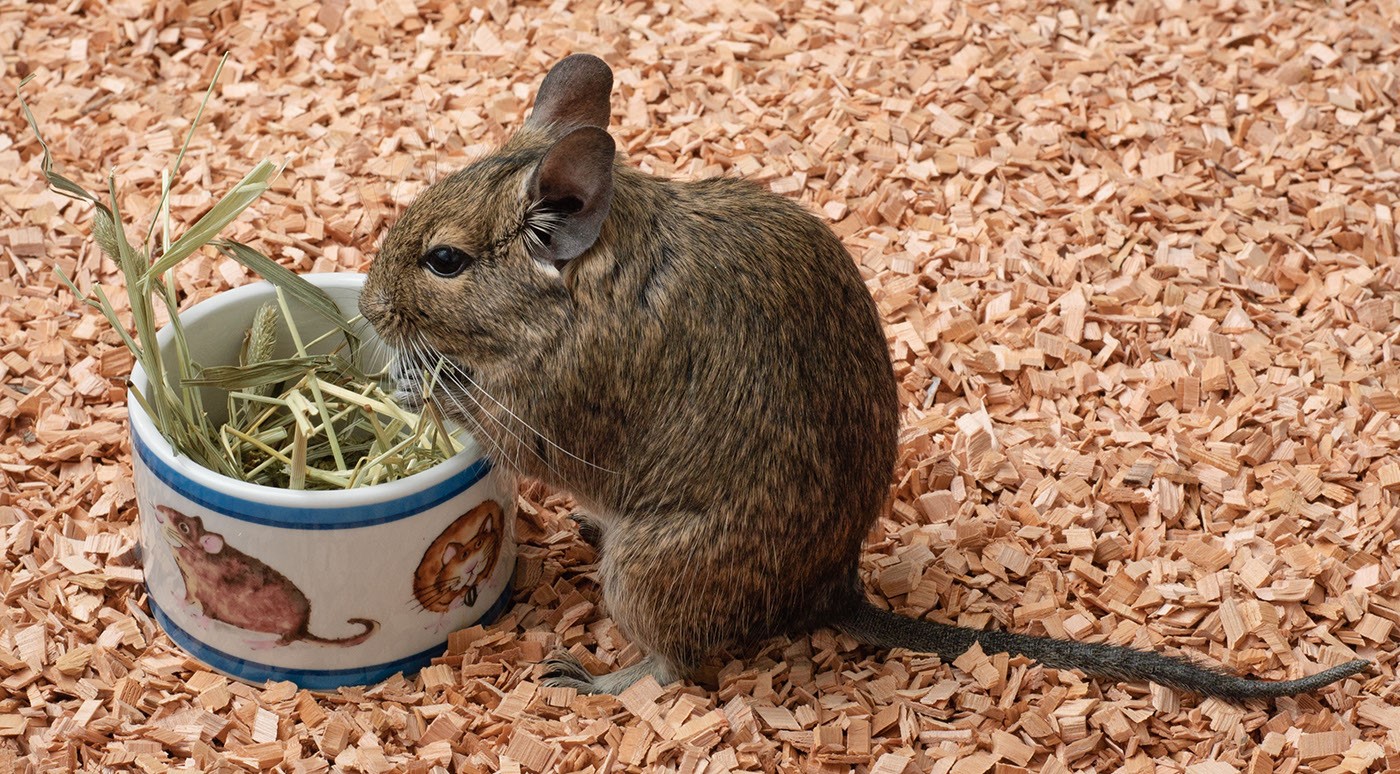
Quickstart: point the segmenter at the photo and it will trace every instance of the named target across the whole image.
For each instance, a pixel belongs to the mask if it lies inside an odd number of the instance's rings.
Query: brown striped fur
[[[862,543],[889,492],[895,462],[899,405],[881,320],[853,260],[828,226],[793,202],[738,179],[675,181],[651,176],[618,163],[606,132],[611,73],[599,59],[578,55],[563,60],[545,79],[531,119],[500,150],[427,189],[389,231],[364,289],[360,308],[384,337],[413,359],[446,354],[458,371],[440,384],[433,398],[480,433],[495,460],[575,495],[601,542],[600,575],[607,610],[649,657],[612,675],[591,676],[569,658],[552,661],[551,683],[616,693],[646,673],[665,681],[688,676],[712,652],[831,623],[875,645],[921,647],[952,659],[977,639],[988,649],[1033,651],[1048,661],[1120,677],[1147,677],[1218,695],[1219,674],[1178,660],[1116,648],[1107,663],[1102,648],[944,626],[879,611],[864,598],[857,574]],[[426,252],[445,244],[473,258],[458,277],[439,277],[420,265]]]

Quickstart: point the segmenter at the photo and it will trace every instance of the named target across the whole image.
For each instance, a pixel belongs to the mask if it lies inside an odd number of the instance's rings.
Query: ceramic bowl
[[[374,683],[396,673],[413,673],[444,652],[447,635],[454,630],[493,621],[509,604],[516,552],[513,536],[515,483],[505,471],[495,470],[469,435],[463,452],[425,471],[393,482],[342,491],[297,491],[245,483],[219,474],[175,453],[136,400],[128,398],[143,566],[150,607],[158,622],[177,645],[213,669],[245,682],[290,681],[313,691]],[[205,366],[233,363],[257,307],[276,297],[271,284],[260,282],[224,292],[192,307],[180,316],[193,358]],[[349,318],[355,315],[363,274],[309,274],[306,278],[327,291]],[[329,324],[309,310],[291,308],[305,340],[330,330]],[[383,352],[368,324],[359,330],[367,353]],[[158,337],[163,355],[173,355],[173,331],[167,326]],[[131,375],[134,388],[145,392],[149,379],[139,367]],[[211,419],[222,423],[222,401],[209,401]],[[277,339],[289,342],[285,327]],[[278,357],[291,354],[288,343]]]

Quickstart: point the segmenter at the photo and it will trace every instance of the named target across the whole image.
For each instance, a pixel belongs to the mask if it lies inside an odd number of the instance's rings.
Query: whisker
[[[450,592],[458,590],[462,590],[465,586],[459,586],[455,581],[459,580],[458,577],[445,581],[432,584],[425,587],[424,591]]]
[[[518,460],[509,454],[502,441],[498,440],[494,435],[486,431],[485,427],[474,417],[470,414],[453,393],[447,392],[444,397],[452,402],[458,413],[471,424],[475,436],[482,438],[491,445],[502,462],[513,472],[519,475],[525,475],[524,468],[519,464]],[[445,413],[451,414],[447,407],[442,405],[441,401],[436,394],[430,397]]]
[[[434,598],[438,598],[445,594],[449,595],[462,592],[466,589],[465,585],[460,586],[454,583],[445,583],[439,582],[427,586],[422,589],[424,593],[431,592]]]
[[[445,602],[451,603],[449,602],[458,595],[454,594],[443,594],[441,593],[430,597],[427,601],[427,606],[432,606],[439,605]]]
[[[560,446],[532,427],[502,402],[487,391],[464,369],[433,347],[420,333],[409,342],[415,369],[438,363],[445,367],[434,368],[437,374],[445,376],[447,384],[436,384],[428,396],[440,409],[444,408],[442,398],[450,400],[462,417],[467,418],[479,433],[511,469],[519,475],[525,472],[518,456],[512,456],[506,447],[514,447],[518,454],[527,453],[537,459],[566,488],[577,491],[578,486],[500,417],[490,410],[472,392],[478,392],[527,430],[558,451],[587,466],[615,475],[616,472],[590,462]],[[458,396],[471,401],[478,411],[501,429],[511,442],[488,431],[477,416],[466,410]],[[627,485],[624,479],[614,479],[622,488]]]
[[[524,471],[516,459],[512,458],[498,439],[492,434],[487,432],[484,426],[473,416],[465,408],[450,391],[441,391],[442,395],[452,402],[460,416],[472,426],[468,428],[476,437],[484,440],[495,451],[496,455],[510,470],[518,475],[522,475]],[[451,415],[453,413],[442,401],[439,396],[439,391],[434,391],[427,396],[445,414]]]
[[[617,471],[598,465],[575,454],[556,443],[521,418],[510,409],[485,390],[463,369],[449,358],[444,358],[449,372],[459,374],[486,397],[498,406],[524,427],[550,446],[569,457],[585,465],[609,474],[618,475]],[[457,386],[462,386],[459,381]]]
[[[533,448],[522,437],[489,411],[449,371],[447,375],[467,398],[473,402],[482,413],[495,422],[513,438],[520,449],[530,454],[537,459],[553,474],[562,482],[574,488],[574,486],[570,479],[559,470],[547,459]]]
[[[472,401],[481,412],[502,428],[515,440],[518,447],[533,454],[554,473],[559,474],[547,461],[527,445],[523,438],[490,412],[478,401],[470,393],[452,374],[450,370],[439,370],[440,374],[445,372],[462,394]],[[432,362],[430,358],[424,357],[424,348],[436,356],[446,365],[448,361],[420,336],[414,343],[416,355],[426,362]],[[487,436],[488,440],[497,441],[496,448],[504,455],[505,442],[485,432],[485,428],[472,416],[474,424]],[[449,397],[464,416],[471,416],[450,389],[444,392]],[[517,472],[524,472],[517,460],[510,460]]]

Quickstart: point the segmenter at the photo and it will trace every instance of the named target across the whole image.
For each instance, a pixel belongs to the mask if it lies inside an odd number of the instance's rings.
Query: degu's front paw
[[[390,377],[393,383],[393,399],[399,405],[410,411],[419,411],[423,408],[424,394],[423,367],[416,358],[402,354],[393,361],[390,371]]]
[[[543,668],[541,683],[548,687],[570,687],[581,693],[595,693],[594,677],[575,656],[566,651],[557,651],[539,665]]]

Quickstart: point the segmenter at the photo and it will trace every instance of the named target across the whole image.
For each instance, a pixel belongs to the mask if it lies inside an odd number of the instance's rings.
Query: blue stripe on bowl
[[[229,676],[259,685],[272,681],[290,681],[307,690],[332,691],[345,686],[373,685],[400,672],[409,677],[445,653],[446,641],[419,653],[394,661],[370,666],[344,669],[299,669],[266,665],[228,654],[203,643],[174,623],[148,595],[151,610],[158,623],[176,645],[202,663]],[[501,595],[474,625],[486,626],[495,622],[510,605],[514,582],[508,581]]]
[[[404,519],[442,503],[473,486],[491,470],[490,461],[485,457],[459,473],[429,488],[388,501],[343,508],[319,508],[286,506],[255,502],[225,494],[179,474],[150,450],[136,432],[130,435],[135,451],[155,476],[170,488],[199,505],[230,517],[255,524],[291,529],[318,530],[346,529],[372,526]]]

